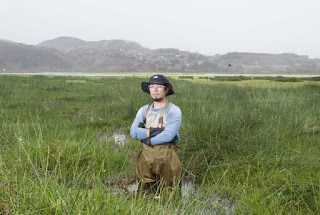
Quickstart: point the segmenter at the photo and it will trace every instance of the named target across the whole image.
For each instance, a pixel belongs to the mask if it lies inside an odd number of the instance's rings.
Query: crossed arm
[[[139,123],[143,122],[143,118],[146,112],[147,107],[145,106],[141,108],[140,108],[133,123],[131,127],[130,133],[133,138],[140,140],[146,140],[149,138],[151,138],[147,141],[152,145],[156,145],[165,143],[170,142],[178,135],[178,133],[181,123],[181,110],[178,108],[175,109],[170,111],[167,115],[167,120],[165,128],[161,130],[162,129],[152,128],[148,129],[139,127]]]

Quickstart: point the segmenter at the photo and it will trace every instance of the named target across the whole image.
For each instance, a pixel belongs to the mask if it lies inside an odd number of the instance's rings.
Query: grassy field
[[[141,91],[140,83],[149,79],[141,77],[65,77],[43,76],[0,76],[0,214],[216,214],[320,214],[320,83],[318,79],[262,78],[206,78],[180,77],[171,78],[176,94],[168,98],[181,108],[183,115],[182,126],[180,130],[180,147],[179,154],[184,167],[183,181],[188,181],[200,185],[197,192],[182,195],[178,186],[172,192],[164,192],[159,200],[150,195],[133,195],[126,192],[116,192],[114,188],[120,186],[134,178],[134,163],[141,144],[137,141],[129,138],[129,131],[137,110],[142,106],[150,102],[149,96]],[[125,134],[129,139],[127,144],[123,147],[116,145],[112,136],[116,132]]]

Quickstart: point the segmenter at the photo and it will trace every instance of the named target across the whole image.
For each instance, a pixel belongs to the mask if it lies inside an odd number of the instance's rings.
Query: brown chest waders
[[[137,159],[136,164],[136,172],[137,178],[143,183],[147,183],[158,182],[171,186],[178,182],[182,172],[182,166],[177,154],[176,149],[176,143],[166,143],[159,145],[149,146],[142,142],[142,149]],[[166,117],[165,112],[167,108],[168,104],[164,107],[160,115],[154,115],[150,116],[152,103],[148,108],[145,117],[144,123],[146,128],[164,128],[166,123]],[[149,127],[146,122],[151,122]]]

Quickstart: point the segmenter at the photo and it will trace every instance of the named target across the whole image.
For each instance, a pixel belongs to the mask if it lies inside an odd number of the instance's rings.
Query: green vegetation
[[[209,79],[212,79],[210,80],[219,81],[239,81],[248,80],[252,80],[252,77],[242,76],[229,76],[231,77],[223,76],[217,76]]]
[[[209,79],[215,81],[236,81],[255,80],[267,80],[281,82],[294,82],[313,81],[320,81],[320,77],[319,76],[315,77],[305,77],[301,78],[297,77],[292,77],[274,76],[276,77],[268,76],[217,76],[213,77],[199,77],[199,79]]]
[[[180,79],[194,79],[194,77],[192,76],[179,76]]]
[[[196,195],[183,197],[176,186],[172,192],[164,192],[159,200],[150,195],[136,195],[115,191],[114,185],[123,183],[124,178],[128,181],[134,177],[134,162],[140,147],[140,143],[130,138],[124,147],[117,146],[111,136],[115,132],[125,133],[128,137],[131,124],[138,109],[150,101],[149,96],[141,91],[139,84],[147,79],[142,77],[111,78],[91,77],[4,76],[0,76],[0,214],[178,214],[209,214],[215,212],[222,215],[228,211],[237,214],[320,214],[320,117],[320,84],[317,79],[305,79],[301,81],[284,83],[277,80],[250,80],[238,82],[226,82],[216,79],[171,79],[176,93],[168,99],[182,108],[183,118],[179,154],[186,170],[183,179],[196,182],[200,187]],[[235,211],[230,208],[234,203]]]

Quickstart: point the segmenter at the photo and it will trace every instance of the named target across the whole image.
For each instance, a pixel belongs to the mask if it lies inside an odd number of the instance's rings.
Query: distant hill
[[[129,41],[121,40],[112,40],[90,41],[84,41],[80,39],[72,37],[60,37],[58,38],[42,42],[36,46],[56,49],[62,52],[68,52],[73,50],[86,48],[97,49],[113,50],[122,49],[146,49],[137,43]]]
[[[192,70],[194,66],[199,67],[199,62],[206,61],[207,58],[200,54],[181,51],[174,49],[161,49],[153,50],[146,48],[135,42],[122,40],[83,41],[76,38],[65,37],[61,37],[54,40],[46,41],[36,45],[40,47],[51,48],[64,53],[73,59],[74,69],[78,71],[81,70],[104,70],[108,71],[113,70],[139,70],[137,71],[145,70],[184,71],[189,65]]]
[[[36,46],[43,47],[56,49],[62,52],[64,52],[77,48],[84,46],[87,42],[84,41],[80,39],[71,37],[60,37],[55,39],[44,41]]]
[[[222,65],[231,64],[229,68],[237,71],[260,72],[271,71],[293,72],[298,71],[302,72],[315,71],[320,71],[320,64],[315,60],[308,58],[308,56],[302,56],[290,53],[278,54],[253,53],[227,53],[229,54],[218,56],[216,57],[216,61],[219,62],[218,65]]]
[[[320,72],[320,59],[311,59],[306,56],[302,56],[290,53],[278,54],[246,53],[229,53],[224,55],[206,56],[201,54],[175,49],[148,49],[135,42],[123,40],[115,40],[85,41],[77,38],[69,37],[60,37],[55,39],[42,42],[35,46],[20,44],[8,41],[0,40],[0,70],[38,70],[46,69],[66,71],[165,71],[202,72],[239,73],[262,73],[266,72],[279,73],[298,73],[310,72],[315,73]]]
[[[53,51],[48,49],[34,46],[11,42],[10,41],[0,40],[0,70],[5,71],[5,70],[9,71],[14,70],[26,70],[24,71],[47,69],[52,69],[67,70],[72,69],[72,62],[68,61],[68,57],[63,55],[62,53]]]

